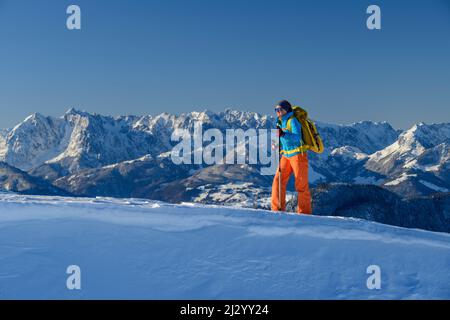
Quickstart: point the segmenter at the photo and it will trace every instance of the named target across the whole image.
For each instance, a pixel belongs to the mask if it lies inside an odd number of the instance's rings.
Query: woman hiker
[[[281,125],[278,129],[278,135],[280,139],[280,149],[281,157],[278,170],[273,181],[271,204],[272,211],[286,211],[286,187],[292,173],[294,173],[295,179],[295,187],[298,194],[298,206],[297,210],[299,214],[312,214],[311,199],[308,182],[308,161],[307,152],[303,147],[301,123],[294,117],[291,104],[287,100],[282,100],[276,106],[275,111]],[[288,126],[288,119],[290,122],[290,126]]]

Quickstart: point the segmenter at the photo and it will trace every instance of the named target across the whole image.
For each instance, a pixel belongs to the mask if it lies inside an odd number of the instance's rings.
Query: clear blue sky
[[[228,107],[272,114],[274,103],[283,97],[306,107],[315,119],[335,123],[347,123],[363,120],[387,121],[399,128],[406,128],[417,122],[450,122],[450,0],[391,0],[387,1],[337,0],[294,1],[282,0],[161,0],[155,1],[133,0],[0,0],[0,127],[11,127],[33,112],[59,116],[71,107],[108,115],[131,114],[155,114],[165,111],[176,113],[207,109],[218,111]],[[371,4],[380,5],[382,12],[382,31],[369,31],[366,27],[366,7]],[[66,9],[69,4],[78,4],[82,11],[82,31],[66,30]]]

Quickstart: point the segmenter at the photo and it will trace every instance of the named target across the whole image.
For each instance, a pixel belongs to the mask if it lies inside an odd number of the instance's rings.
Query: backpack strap
[[[300,134],[300,147],[295,150],[296,151],[302,152],[302,153],[309,149],[308,148],[307,144],[306,146],[303,139],[303,128],[302,131]],[[292,127],[291,122],[295,117],[296,119],[295,115],[292,115],[287,121],[286,126],[287,130],[292,133]],[[300,124],[302,125],[301,122]]]
[[[293,132],[292,131],[291,123],[292,119],[296,116],[292,115],[293,116],[289,117],[286,123],[286,127],[289,132]]]

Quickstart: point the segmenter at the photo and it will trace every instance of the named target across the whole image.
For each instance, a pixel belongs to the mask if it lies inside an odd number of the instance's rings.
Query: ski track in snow
[[[290,214],[274,214],[268,211],[186,203],[177,205],[143,199],[77,198],[30,196],[0,193],[0,298],[51,299],[261,299],[379,299],[450,298],[450,235],[383,225],[352,218],[301,216]],[[66,288],[66,267],[72,264],[79,265],[82,271],[82,290],[71,291]],[[373,264],[380,265],[382,272],[382,290],[369,290],[366,285],[367,277],[366,268]]]

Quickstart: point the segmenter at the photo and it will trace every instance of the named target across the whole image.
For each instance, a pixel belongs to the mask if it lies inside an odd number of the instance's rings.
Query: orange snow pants
[[[311,199],[308,182],[308,158],[306,152],[288,158],[284,156],[282,157],[280,162],[281,170],[281,211],[286,211],[286,187],[292,173],[294,173],[295,179],[295,187],[298,194],[298,206],[297,210],[299,214],[312,214]],[[273,182],[271,204],[272,211],[279,211],[279,177],[279,172],[278,169]]]

